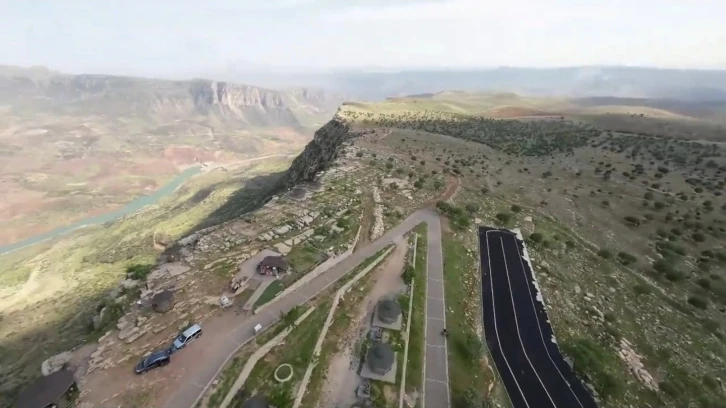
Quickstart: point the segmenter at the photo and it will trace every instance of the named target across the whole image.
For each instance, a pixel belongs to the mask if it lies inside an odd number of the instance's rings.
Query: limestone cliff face
[[[295,158],[290,167],[278,183],[276,191],[281,191],[289,189],[300,183],[312,181],[318,173],[328,168],[338,156],[342,148],[345,141],[352,137],[349,126],[339,114],[336,114],[332,120],[315,132],[313,140],[308,143],[302,153]]]
[[[213,106],[217,105],[235,109],[250,107],[256,107],[264,109],[288,109],[278,92],[245,85],[231,84],[226,82],[198,81],[189,88],[196,107],[200,109],[208,109]]]
[[[50,72],[37,76],[33,71],[20,69],[7,72],[0,70],[0,103],[27,112],[46,112],[67,115],[103,115],[109,117],[133,117],[144,118],[151,123],[211,116],[214,120],[233,121],[240,125],[299,127],[300,123],[296,116],[296,111],[303,111],[308,108],[304,102],[293,107],[286,103],[287,95],[282,91],[272,90],[253,86],[206,80],[176,81],[104,75],[69,75]],[[333,112],[333,108],[327,110],[327,115]]]

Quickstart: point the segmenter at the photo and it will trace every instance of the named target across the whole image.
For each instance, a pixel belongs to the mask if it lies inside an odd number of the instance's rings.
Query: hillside
[[[82,218],[89,214],[99,214],[118,207],[134,198],[154,191],[184,169],[194,165],[216,166],[265,155],[297,153],[310,138],[314,129],[330,117],[340,102],[339,96],[317,90],[300,88],[283,91],[209,80],[176,81],[97,75],[68,75],[39,68],[0,67],[0,174],[0,183],[3,187],[0,220],[6,227],[0,244],[7,244]]]

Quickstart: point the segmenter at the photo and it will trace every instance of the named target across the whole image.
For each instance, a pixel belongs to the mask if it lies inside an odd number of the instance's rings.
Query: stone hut
[[[43,408],[55,406],[68,406],[72,401],[68,394],[77,388],[74,372],[70,370],[60,370],[49,375],[39,378],[20,393],[16,403],[16,408]]]
[[[174,302],[174,295],[173,291],[169,290],[165,290],[153,296],[151,303],[153,310],[159,313],[163,313],[173,308]]]
[[[367,352],[365,362],[372,373],[379,375],[384,375],[391,370],[395,361],[395,354],[390,345],[386,343],[379,342],[372,345]]]

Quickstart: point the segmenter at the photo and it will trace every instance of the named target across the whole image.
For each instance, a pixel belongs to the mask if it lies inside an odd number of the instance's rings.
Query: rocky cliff
[[[319,172],[328,168],[338,156],[342,148],[345,141],[352,137],[349,126],[338,112],[333,119],[316,131],[313,140],[308,143],[302,153],[295,158],[290,167],[276,185],[275,191],[283,191],[291,188],[300,183],[312,181]]]

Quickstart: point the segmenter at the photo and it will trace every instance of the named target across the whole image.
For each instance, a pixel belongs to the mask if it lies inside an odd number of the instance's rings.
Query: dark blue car
[[[149,355],[144,358],[136,365],[135,370],[136,374],[141,374],[156,368],[166,366],[170,361],[172,353],[170,349],[166,349],[161,351],[155,352]]]

